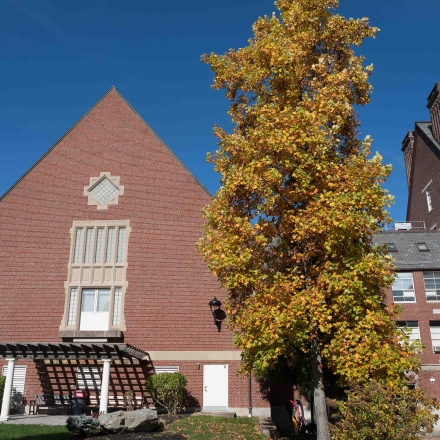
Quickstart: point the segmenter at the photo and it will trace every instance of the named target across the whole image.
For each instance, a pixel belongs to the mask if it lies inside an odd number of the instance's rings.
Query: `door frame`
[[[229,407],[229,365],[226,363],[219,364],[203,364],[203,386],[202,390],[203,396],[203,411],[227,411]],[[226,389],[226,406],[222,405],[206,406],[205,403],[205,387],[209,385],[206,384],[206,367],[210,367],[212,366],[221,366],[225,367],[226,371],[226,383],[221,387]]]

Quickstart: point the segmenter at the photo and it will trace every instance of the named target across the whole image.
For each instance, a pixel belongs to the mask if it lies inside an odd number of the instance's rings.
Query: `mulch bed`
[[[109,434],[102,434],[89,437],[86,437],[85,440],[89,439],[90,440],[136,440],[184,440],[188,438],[181,434],[171,433],[166,433],[166,427],[164,432],[159,432],[145,433],[141,432],[133,433]],[[166,414],[160,415],[160,419],[164,420],[167,425],[176,421],[185,418],[191,414],[186,414],[170,415]],[[83,439],[85,438],[77,434],[68,438],[73,439]]]

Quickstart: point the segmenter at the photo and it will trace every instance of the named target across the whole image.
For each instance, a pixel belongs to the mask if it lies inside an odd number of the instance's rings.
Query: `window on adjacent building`
[[[419,242],[415,243],[418,250],[422,252],[426,252],[429,251],[428,245],[424,242]]]
[[[420,334],[419,325],[418,321],[397,321],[396,323],[398,327],[402,328],[409,329],[410,333],[409,334],[409,340],[412,341],[416,341],[416,340],[420,341]]]
[[[397,248],[395,244],[396,243],[385,243],[385,247],[386,245],[387,247],[388,252],[397,252]]]
[[[425,191],[426,196],[427,200],[428,210],[430,212],[433,210],[432,199],[430,186],[428,186]]]
[[[440,272],[423,272],[426,300],[429,302],[440,301]]]
[[[435,352],[439,352],[440,354],[440,321],[430,321],[430,331],[433,350]]]
[[[415,302],[415,294],[414,289],[413,278],[412,273],[398,273],[395,279],[392,287],[393,299],[395,303],[410,302]]]

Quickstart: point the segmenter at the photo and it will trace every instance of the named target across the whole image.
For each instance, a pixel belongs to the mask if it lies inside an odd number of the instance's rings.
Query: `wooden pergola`
[[[151,358],[147,352],[125,343],[88,343],[54,342],[2,342],[0,345],[0,359],[4,359],[8,360],[8,367],[0,416],[0,421],[5,421],[9,419],[9,411],[15,364],[15,359],[31,359],[36,360],[45,359],[52,360],[56,359],[61,360],[101,360],[103,363],[103,369],[101,385],[100,406],[100,413],[106,413],[108,409],[108,400],[110,377],[110,364],[112,360],[120,360],[127,359],[138,361],[146,361],[151,362]]]

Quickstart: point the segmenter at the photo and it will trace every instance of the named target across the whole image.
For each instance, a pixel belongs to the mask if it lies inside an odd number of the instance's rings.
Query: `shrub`
[[[146,389],[151,395],[154,400],[161,405],[166,408],[169,413],[174,415],[183,408],[184,392],[187,381],[184,375],[180,373],[163,373],[159,374],[155,374],[149,377],[146,382]]]
[[[25,400],[23,394],[24,393],[19,392],[14,388],[13,388],[11,397],[10,406],[10,414],[24,414],[25,412]]]
[[[390,385],[385,386],[373,381],[364,386],[355,385],[347,392],[347,401],[327,401],[330,405],[338,410],[334,416],[337,421],[331,428],[332,440],[375,440],[379,439],[396,440],[418,440],[423,433],[432,432],[433,426],[439,417],[431,412],[439,407],[434,399],[427,398],[425,391],[420,388],[412,389]]]
[[[127,411],[132,411],[135,409],[134,398],[134,394],[132,390],[127,390],[129,391],[124,392],[123,396],[124,404],[124,409]]]
[[[68,417],[66,423],[66,427],[69,431],[80,434],[83,436],[87,436],[100,433],[101,431],[100,425],[98,419],[93,417],[84,415],[78,416],[72,416]]]
[[[5,376],[0,376],[0,404],[1,406],[2,402],[4,390],[6,378]]]

